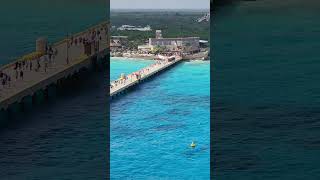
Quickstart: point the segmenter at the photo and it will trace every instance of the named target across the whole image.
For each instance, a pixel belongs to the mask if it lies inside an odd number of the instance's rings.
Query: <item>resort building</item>
[[[128,37],[126,36],[111,36],[110,43],[111,52],[112,51],[116,51],[121,50],[126,48],[128,44]]]
[[[200,47],[201,48],[208,48],[209,46],[209,42],[206,40],[201,40],[199,41]]]
[[[138,27],[130,25],[122,25],[121,27],[117,28],[117,30],[122,31],[152,31],[151,27],[149,25],[145,27],[140,27],[140,26]]]
[[[206,13],[203,17],[197,19],[197,22],[202,23],[200,22],[206,21],[204,22],[209,22],[210,20],[210,13]]]
[[[149,38],[149,40],[148,47],[146,46],[140,46],[140,49],[145,49],[146,51],[149,47],[149,49],[153,50],[156,47],[165,47],[167,50],[172,51],[180,51],[188,53],[200,52],[200,42],[199,44],[200,38],[198,37],[192,37],[172,38],[163,38],[162,35],[161,30],[157,30],[156,33],[156,38]]]
[[[148,43],[147,45],[139,45],[138,47],[138,51],[142,52],[143,53],[148,53],[152,51],[151,45],[150,47]]]
[[[161,39],[162,37],[162,31],[160,30],[156,30],[156,39]]]

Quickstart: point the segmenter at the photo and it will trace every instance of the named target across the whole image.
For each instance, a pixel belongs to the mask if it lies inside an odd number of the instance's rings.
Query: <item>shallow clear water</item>
[[[210,114],[209,110],[210,104],[210,62],[184,62],[140,85],[126,94],[112,101],[110,110],[111,120],[111,179],[118,179],[131,178],[134,179],[157,179],[161,178],[176,179],[209,179],[210,145]],[[150,63],[150,61],[140,60],[135,61],[129,60],[111,60],[111,78],[116,78],[120,73],[125,72],[134,71]],[[189,146],[192,140],[196,141],[197,146],[194,150]]]
[[[305,1],[291,0],[293,1],[260,0],[247,2],[224,8],[215,16],[214,25],[214,32],[215,42],[213,46],[215,53],[214,65],[213,93],[213,140],[214,178],[218,180],[231,179],[319,179],[320,171],[319,118],[320,120],[319,105],[320,99],[319,72],[320,24],[319,1],[309,0]]]
[[[118,79],[120,77],[121,73],[128,74],[129,74],[136,71],[153,63],[155,61],[151,60],[143,60],[135,59],[117,58],[112,58],[112,60],[110,66],[111,71],[110,72],[110,81]]]

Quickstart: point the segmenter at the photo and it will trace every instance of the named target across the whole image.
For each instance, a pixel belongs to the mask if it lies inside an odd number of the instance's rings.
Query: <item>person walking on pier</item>
[[[45,47],[45,52],[47,55],[48,49],[48,44],[46,44]]]
[[[45,58],[45,62],[43,63],[45,63],[44,68],[45,72],[47,72],[48,64],[48,60],[49,59]]]
[[[38,60],[37,58],[37,63],[36,72],[38,72],[41,67],[40,62],[39,58]]]
[[[2,73],[2,75],[0,76],[1,78],[1,80],[2,82],[3,87],[4,89],[7,84],[9,88],[11,85],[11,77],[8,75],[4,73]]]
[[[25,69],[25,61],[22,61],[22,68]]]
[[[30,71],[32,71],[32,66],[33,64],[31,60],[30,62],[30,66],[29,64]]]
[[[22,69],[20,72],[20,76],[23,81],[23,79],[24,73]]]
[[[52,46],[50,46],[48,51],[49,61],[50,66],[52,62],[53,51]]]
[[[5,77],[4,79],[5,74],[2,72],[0,72],[0,76],[2,83],[3,89],[4,87],[4,81]]]
[[[15,71],[18,67],[18,62],[16,62],[15,65],[14,69]]]
[[[16,80],[18,79],[18,74],[19,76],[18,72],[18,69],[15,70]]]
[[[5,79],[3,77],[2,82],[2,86],[4,89],[5,85]]]
[[[74,41],[74,37],[72,35],[71,38],[71,44],[70,45],[72,46]]]
[[[58,55],[58,51],[57,48],[54,48],[53,59],[56,59],[54,58]]]

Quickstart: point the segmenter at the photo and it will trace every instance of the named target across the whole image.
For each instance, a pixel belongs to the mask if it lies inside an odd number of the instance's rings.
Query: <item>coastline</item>
[[[146,57],[148,56],[109,56],[112,58],[121,58],[131,60],[132,59],[133,60],[137,59],[150,60],[155,60],[153,59],[157,56],[148,57],[150,56]]]
[[[129,57],[115,56],[111,56],[109,57],[113,59],[111,60],[130,60],[134,61],[139,60],[152,60],[153,62],[153,59],[144,58],[136,57]],[[210,59],[206,60],[196,59],[184,59],[185,62],[210,62]]]
[[[115,55],[117,54],[111,54],[110,57],[113,58],[117,58],[134,59],[152,60],[153,60],[158,57],[155,55],[148,55],[148,56],[136,54],[125,55],[123,54],[119,55],[121,54]],[[185,60],[194,61],[192,60],[197,60],[210,61],[210,55],[209,57],[208,52],[203,52],[199,53],[190,55],[186,55],[182,58]]]
[[[148,62],[155,61],[151,59],[136,58],[130,57],[131,58],[125,57],[110,57],[111,59],[109,60],[114,61],[124,61],[133,62],[133,64],[140,61],[140,62],[143,61]],[[206,60],[198,59],[191,59],[193,60],[184,59],[183,61],[186,63],[199,64],[206,63],[210,64],[210,59]]]

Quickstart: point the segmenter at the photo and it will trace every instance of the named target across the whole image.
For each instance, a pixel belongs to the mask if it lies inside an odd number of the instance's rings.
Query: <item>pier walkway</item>
[[[110,96],[112,99],[112,97],[122,93],[123,92],[132,87],[139,84],[141,82],[158,73],[171,67],[182,60],[181,56],[176,56],[175,60],[170,61],[164,60],[156,61],[156,63],[150,65],[138,71],[122,77],[119,79],[111,82],[110,85]]]
[[[51,45],[53,54],[50,59],[48,54],[41,54],[37,52],[30,54],[28,58],[22,58],[4,66],[0,67],[0,109],[6,110],[11,104],[21,102],[26,96],[31,96],[38,91],[46,89],[49,85],[58,83],[59,80],[66,77],[71,76],[76,73],[81,69],[90,65],[99,58],[106,58],[109,45],[108,35],[109,31],[108,23],[104,22],[87,30],[73,35],[61,41]],[[32,58],[32,54],[38,54],[38,57]]]

